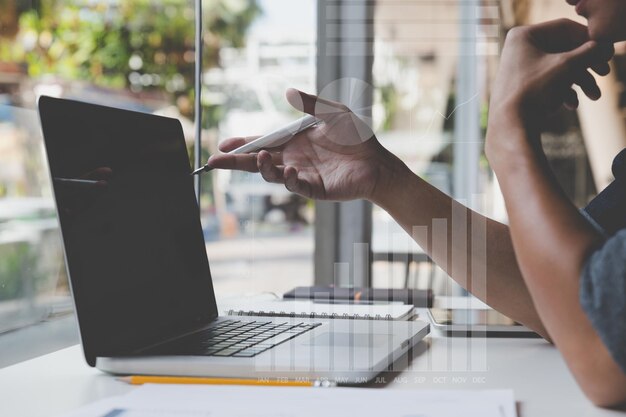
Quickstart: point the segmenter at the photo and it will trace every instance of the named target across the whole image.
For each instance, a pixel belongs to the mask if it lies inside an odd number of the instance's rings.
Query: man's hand
[[[612,44],[601,44],[589,39],[587,27],[566,19],[562,19],[531,26],[514,28],[508,34],[503,51],[500,65],[491,100],[491,108],[497,112],[503,107],[518,112],[525,124],[532,124],[534,129],[545,115],[552,113],[563,104],[572,109],[578,107],[578,96],[571,86],[575,84],[580,87],[586,96],[593,100],[599,100],[601,93],[589,68],[599,75],[607,75],[610,70],[608,63],[614,53]]]
[[[380,145],[370,128],[344,105],[301,92],[290,88],[286,94],[288,101],[294,108],[317,117],[322,123],[299,134],[283,146],[262,151],[257,154],[234,155],[220,154],[212,156],[208,162],[209,167],[214,168],[260,172],[266,181],[284,184],[288,190],[309,198],[329,200],[372,199],[387,179],[387,173],[399,161]],[[220,144],[220,151],[228,152],[257,137],[228,139]]]

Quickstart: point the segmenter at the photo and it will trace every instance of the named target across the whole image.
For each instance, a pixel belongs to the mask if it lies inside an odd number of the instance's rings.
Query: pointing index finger
[[[257,163],[257,154],[243,154],[239,155],[223,154],[217,154],[210,157],[207,163],[207,166],[212,169],[220,169],[235,170],[251,172],[258,172]]]
[[[229,152],[242,146],[258,138],[260,136],[250,136],[246,137],[235,137],[226,139],[218,144],[218,149],[222,152]]]

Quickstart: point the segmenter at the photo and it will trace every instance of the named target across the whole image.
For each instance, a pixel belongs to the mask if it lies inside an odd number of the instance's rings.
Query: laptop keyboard
[[[154,353],[183,355],[229,357],[253,357],[271,348],[313,329],[322,323],[298,323],[253,321],[223,320],[201,331],[192,334],[167,345],[165,353],[162,348]]]

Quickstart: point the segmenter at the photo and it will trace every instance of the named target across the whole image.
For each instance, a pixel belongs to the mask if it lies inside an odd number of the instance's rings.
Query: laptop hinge
[[[132,352],[134,354],[140,353],[147,350],[150,350],[158,346],[169,343],[181,338],[195,333],[204,329],[220,317],[214,317],[211,319],[202,321],[202,323],[198,324],[179,333],[173,336],[166,339],[161,340],[157,342],[150,343],[150,344],[137,349]]]

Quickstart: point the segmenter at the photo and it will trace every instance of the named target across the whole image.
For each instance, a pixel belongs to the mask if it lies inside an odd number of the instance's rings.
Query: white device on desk
[[[443,332],[449,336],[460,336],[464,337],[469,336],[514,337],[540,337],[538,334],[495,310],[486,308],[481,309],[461,308],[428,308],[428,315],[434,328]]]
[[[73,101],[40,97],[39,106],[51,177],[95,181],[94,187],[74,187],[71,182],[52,181],[61,227],[68,273],[81,335],[82,346],[88,364],[111,373],[124,374],[288,378],[324,378],[349,383],[365,382],[384,370],[428,333],[429,324],[419,321],[329,320],[305,318],[279,318],[219,316],[209,266],[182,128],[178,120]]]

